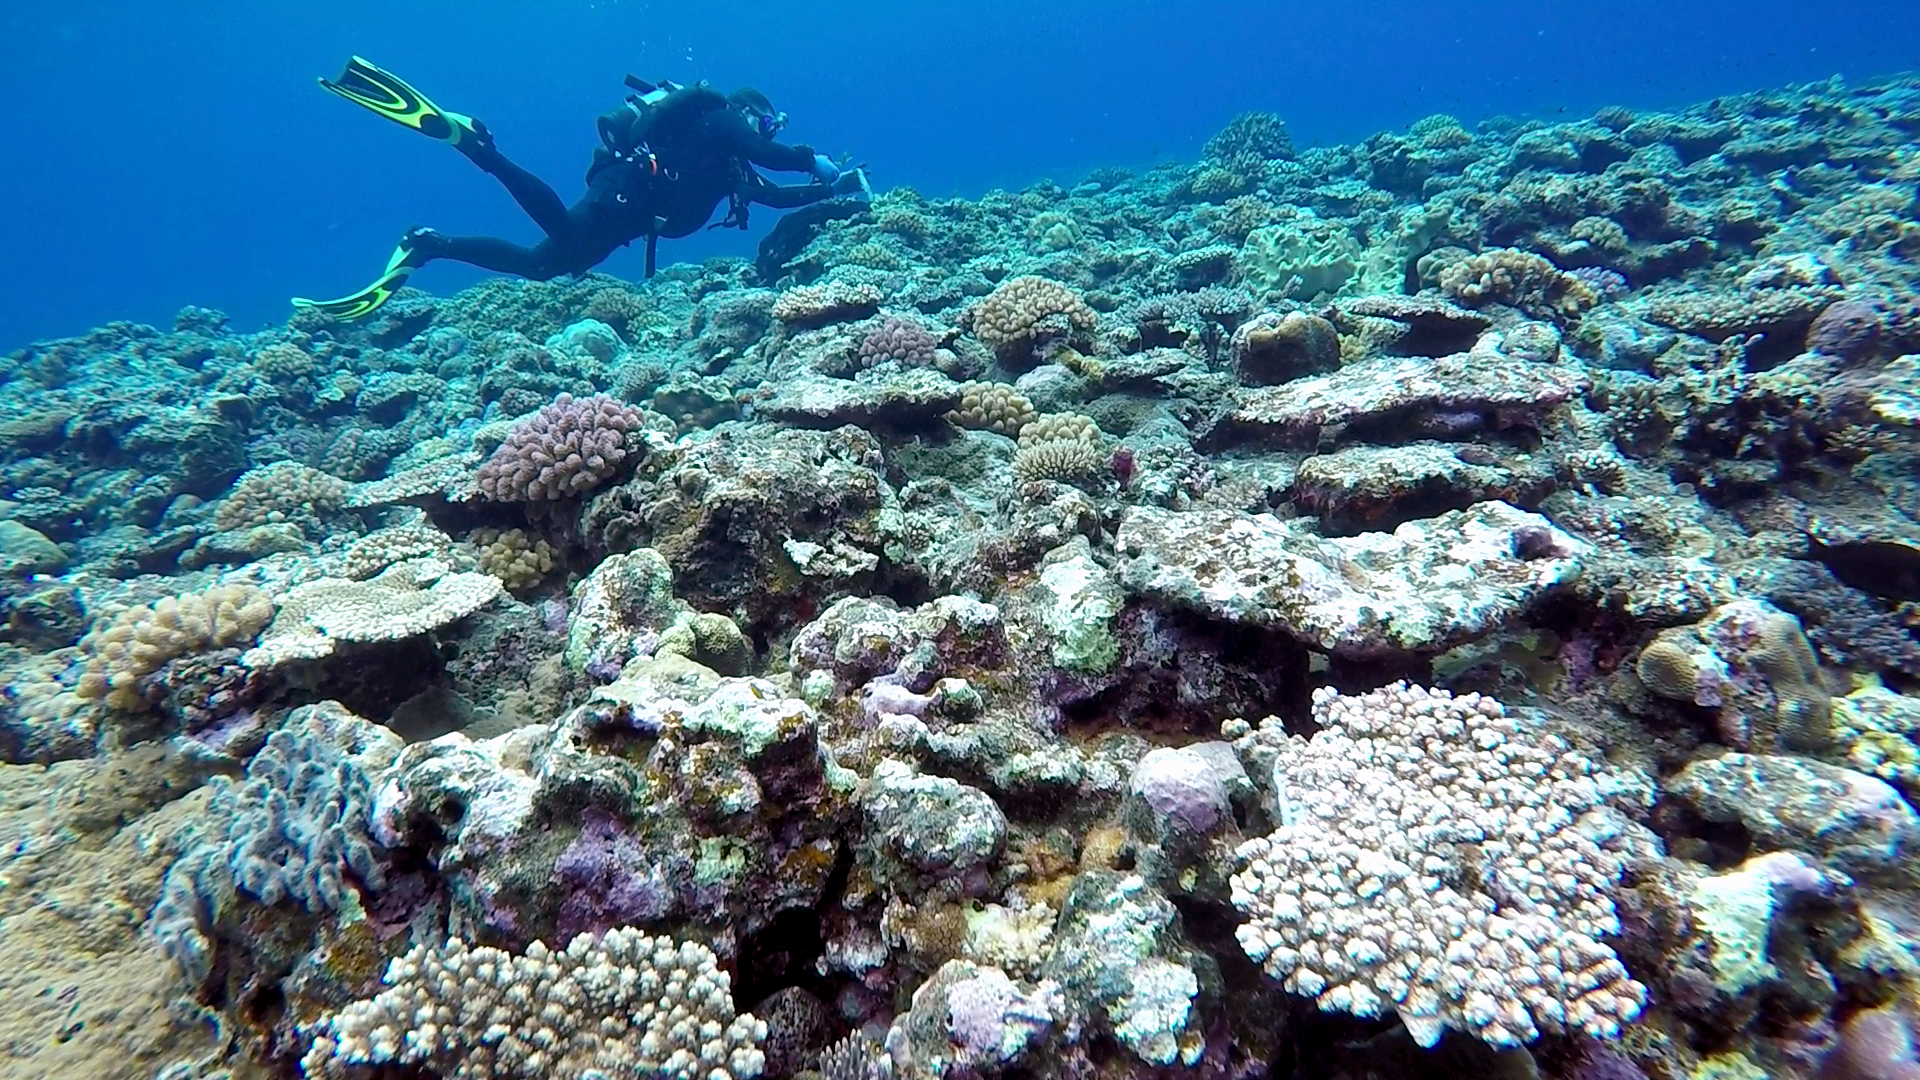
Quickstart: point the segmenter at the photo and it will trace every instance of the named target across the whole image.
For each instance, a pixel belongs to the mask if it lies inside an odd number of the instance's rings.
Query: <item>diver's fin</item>
[[[489,141],[485,128],[472,118],[440,108],[405,81],[358,56],[351,57],[338,81],[318,80],[324,88],[380,115],[430,137],[456,146]]]
[[[316,310],[335,319],[346,321],[359,319],[370,315],[381,307],[400,289],[412,272],[411,267],[385,273],[372,284],[357,292],[334,300],[318,301],[302,298],[293,298],[292,303],[295,308]]]
[[[370,315],[386,303],[402,286],[411,274],[431,259],[431,255],[422,251],[422,239],[439,240],[439,235],[431,229],[416,227],[406,233],[393,251],[382,274],[374,283],[355,293],[334,300],[318,301],[295,297],[292,302],[296,308],[317,310],[336,319],[350,321]]]

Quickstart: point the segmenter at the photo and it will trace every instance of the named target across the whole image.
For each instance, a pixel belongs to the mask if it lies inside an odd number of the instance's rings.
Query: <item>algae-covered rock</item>
[[[1396,531],[1330,539],[1317,536],[1305,521],[1221,511],[1175,511],[1135,507],[1121,524],[1116,543],[1123,560],[1119,574],[1129,591],[1156,602],[1229,622],[1280,629],[1313,648],[1354,656],[1436,651],[1484,636],[1509,622],[1546,591],[1575,579],[1588,546],[1535,515],[1497,501],[1401,525]]]
[[[1071,543],[1050,553],[1042,562],[1039,577],[1041,595],[1039,617],[1049,634],[1052,659],[1058,666],[1076,671],[1095,674],[1106,671],[1118,656],[1119,644],[1112,625],[1124,602],[1124,594],[1110,572],[1095,562],[1085,537],[1076,537]]]
[[[1830,866],[1860,878],[1911,884],[1916,879],[1912,859],[1920,849],[1920,818],[1891,785],[1875,777],[1814,760],[1758,754],[1732,753],[1691,763],[1665,784],[1666,791],[1708,821],[1744,826],[1760,851],[1800,851],[1820,857]]]
[[[68,556],[62,548],[38,530],[13,520],[0,520],[0,573],[22,575],[58,572],[68,564]]]

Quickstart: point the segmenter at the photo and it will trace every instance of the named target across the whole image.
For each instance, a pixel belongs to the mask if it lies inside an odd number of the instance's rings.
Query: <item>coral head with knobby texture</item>
[[[478,470],[475,485],[485,497],[499,501],[550,501],[581,495],[613,479],[631,452],[629,437],[643,426],[640,410],[599,394],[578,400],[563,392],[555,401],[514,425],[506,440]]]

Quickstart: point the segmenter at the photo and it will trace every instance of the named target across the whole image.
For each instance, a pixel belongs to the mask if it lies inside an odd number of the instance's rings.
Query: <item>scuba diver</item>
[[[421,227],[406,232],[377,281],[354,294],[326,302],[296,298],[292,303],[341,319],[360,319],[381,307],[417,269],[436,259],[448,259],[534,280],[584,273],[627,244],[645,238],[647,277],[654,275],[657,239],[685,237],[705,225],[722,199],[730,201],[729,216],[713,226],[746,228],[749,203],[787,210],[842,195],[871,196],[863,168],[845,168],[809,147],[774,140],[787,121],[762,94],[747,87],[725,96],[704,83],[686,87],[626,77],[635,94],[597,121],[602,143],[587,174],[587,193],[569,209],[548,184],[501,155],[484,123],[438,107],[403,80],[355,56],[338,81],[320,80],[323,87],[380,115],[454,147],[500,183],[547,236],[531,248],[493,237],[454,237]],[[753,167],[812,174],[812,183],[780,187]]]

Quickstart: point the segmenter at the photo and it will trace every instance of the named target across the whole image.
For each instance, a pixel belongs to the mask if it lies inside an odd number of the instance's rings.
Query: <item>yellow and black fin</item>
[[[440,108],[404,80],[357,56],[351,57],[338,80],[319,79],[324,88],[380,115],[430,137],[457,146],[485,137],[485,129],[470,117]]]
[[[384,274],[372,284],[357,292],[334,300],[318,301],[295,297],[292,302],[295,308],[316,310],[335,319],[346,321],[356,320],[370,315],[381,307],[400,289],[412,272],[410,267]]]
[[[412,229],[404,236],[391,255],[381,276],[372,284],[357,292],[334,300],[318,301],[296,297],[291,302],[296,308],[317,310],[336,319],[349,321],[370,315],[386,303],[404,284],[410,275],[428,260],[418,249],[421,237],[434,235],[430,229]]]

